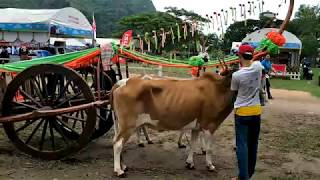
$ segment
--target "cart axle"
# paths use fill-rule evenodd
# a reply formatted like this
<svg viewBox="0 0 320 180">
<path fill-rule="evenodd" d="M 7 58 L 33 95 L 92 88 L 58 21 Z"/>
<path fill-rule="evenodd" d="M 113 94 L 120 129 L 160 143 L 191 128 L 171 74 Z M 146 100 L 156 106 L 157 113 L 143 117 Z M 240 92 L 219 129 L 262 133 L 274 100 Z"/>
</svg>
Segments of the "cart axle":
<svg viewBox="0 0 320 180">
<path fill-rule="evenodd" d="M 34 119 L 51 116 L 54 116 L 62 114 L 71 113 L 87 109 L 99 107 L 104 106 L 109 104 L 109 100 L 105 100 L 103 101 L 97 101 L 89 103 L 76 106 L 68 107 L 69 108 L 50 109 L 49 107 L 38 110 L 33 111 L 33 112 L 16 115 L 4 117 L 0 117 L 0 123 L 6 123 L 17 122 Z"/>
</svg>

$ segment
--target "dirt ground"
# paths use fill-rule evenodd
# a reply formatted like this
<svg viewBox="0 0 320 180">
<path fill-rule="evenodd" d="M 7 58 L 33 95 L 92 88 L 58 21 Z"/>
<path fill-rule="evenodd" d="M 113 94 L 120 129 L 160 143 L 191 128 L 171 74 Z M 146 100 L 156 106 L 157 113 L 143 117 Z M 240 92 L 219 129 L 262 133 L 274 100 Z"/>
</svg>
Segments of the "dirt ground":
<svg viewBox="0 0 320 180">
<path fill-rule="evenodd" d="M 269 179 L 278 180 L 309 179 L 320 179 L 320 100 L 312 97 L 308 93 L 280 90 L 273 90 L 274 100 L 269 101 L 264 110 L 259 150 L 259 158 L 254 179 L 258 180 Z M 129 165 L 128 179 L 138 180 L 147 179 L 169 180 L 190 179 L 229 179 L 236 174 L 237 170 L 235 155 L 233 148 L 234 142 L 234 124 L 232 114 L 222 125 L 216 133 L 215 137 L 214 156 L 214 161 L 218 172 L 212 173 L 206 171 L 204 155 L 196 155 L 195 161 L 196 165 L 196 170 L 186 170 L 185 163 L 187 153 L 187 149 L 178 149 L 176 142 L 178 137 L 178 132 L 166 132 L 160 133 L 151 131 L 151 137 L 155 144 L 140 148 L 136 145 L 135 136 L 125 147 L 124 159 L 128 167 Z M 3 130 L 0 130 L 0 179 L 50 179 L 54 180 L 67 179 L 118 179 L 113 177 L 113 158 L 111 142 L 113 134 L 112 132 L 101 138 L 89 144 L 87 148 L 72 157 L 59 161 L 45 161 L 32 158 L 20 152 L 10 143 Z"/>
</svg>

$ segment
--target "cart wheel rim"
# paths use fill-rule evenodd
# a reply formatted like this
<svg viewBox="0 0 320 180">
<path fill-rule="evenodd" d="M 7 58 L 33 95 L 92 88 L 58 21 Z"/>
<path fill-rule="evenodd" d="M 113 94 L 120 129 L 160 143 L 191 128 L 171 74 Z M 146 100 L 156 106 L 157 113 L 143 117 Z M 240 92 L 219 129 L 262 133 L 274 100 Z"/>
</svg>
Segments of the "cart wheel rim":
<svg viewBox="0 0 320 180">
<path fill-rule="evenodd" d="M 32 111 L 36 109 L 47 108 L 57 109 L 67 107 L 93 102 L 95 98 L 87 84 L 74 70 L 59 65 L 47 64 L 30 67 L 17 75 L 8 86 L 4 96 L 2 112 L 3 116 L 8 116 L 22 112 Z M 96 108 L 90 108 L 85 110 L 72 113 L 30 120 L 23 122 L 4 123 L 4 128 L 8 136 L 17 148 L 28 154 L 45 159 L 58 159 L 78 151 L 87 145 L 94 130 L 96 122 Z"/>
</svg>

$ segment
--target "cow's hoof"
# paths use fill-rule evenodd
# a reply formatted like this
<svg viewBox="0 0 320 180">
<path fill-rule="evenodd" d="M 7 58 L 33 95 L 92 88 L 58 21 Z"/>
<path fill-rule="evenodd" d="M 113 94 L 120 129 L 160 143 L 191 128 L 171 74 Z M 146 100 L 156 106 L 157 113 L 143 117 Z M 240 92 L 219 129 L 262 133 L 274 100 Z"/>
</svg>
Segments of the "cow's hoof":
<svg viewBox="0 0 320 180">
<path fill-rule="evenodd" d="M 216 170 L 215 166 L 211 164 L 212 165 L 207 165 L 207 170 L 210 172 L 215 172 Z"/>
<path fill-rule="evenodd" d="M 126 178 L 127 176 L 125 172 L 114 172 L 114 176 L 118 177 L 119 178 Z"/>
<path fill-rule="evenodd" d="M 148 144 L 155 144 L 151 141 L 148 141 Z"/>
<path fill-rule="evenodd" d="M 139 143 L 138 146 L 140 147 L 144 147 L 146 146 L 142 143 Z"/>
<path fill-rule="evenodd" d="M 122 165 L 122 169 L 124 172 L 128 172 L 129 168 L 125 165 Z"/>
<path fill-rule="evenodd" d="M 190 170 L 194 170 L 195 168 L 194 164 L 193 164 L 186 162 L 186 168 Z"/>
<path fill-rule="evenodd" d="M 183 149 L 186 148 L 186 145 L 180 144 L 178 144 L 179 149 Z"/>
</svg>

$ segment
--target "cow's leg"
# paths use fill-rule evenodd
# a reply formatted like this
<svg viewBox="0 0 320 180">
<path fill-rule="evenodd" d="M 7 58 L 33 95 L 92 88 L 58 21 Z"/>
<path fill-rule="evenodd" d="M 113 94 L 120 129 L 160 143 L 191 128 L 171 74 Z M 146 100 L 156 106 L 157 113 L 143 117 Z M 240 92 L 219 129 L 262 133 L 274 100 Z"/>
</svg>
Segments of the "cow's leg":
<svg viewBox="0 0 320 180">
<path fill-rule="evenodd" d="M 113 147 L 114 153 L 114 171 L 116 176 L 121 177 L 125 177 L 125 173 L 122 169 L 121 164 L 121 155 L 123 147 L 124 138 L 120 136 L 121 137 L 117 136 L 120 138 L 116 138 L 116 142 L 115 140 Z"/>
<path fill-rule="evenodd" d="M 206 153 L 206 145 L 204 132 L 201 131 L 199 135 L 200 147 L 202 155 L 205 155 Z"/>
<path fill-rule="evenodd" d="M 185 133 L 184 131 L 181 131 L 179 137 L 178 142 L 178 146 L 181 150 L 181 148 L 186 148 L 186 144 L 185 146 L 182 142 L 183 136 Z"/>
<path fill-rule="evenodd" d="M 136 130 L 136 131 L 138 146 L 141 147 L 145 147 L 144 144 L 141 139 L 141 131 L 143 127 L 143 126 L 139 128 Z"/>
<path fill-rule="evenodd" d="M 113 146 L 114 152 L 114 171 L 116 176 L 119 177 L 126 177 L 125 172 L 127 169 L 126 165 L 123 164 L 122 153 L 123 148 L 124 144 L 128 141 L 131 135 L 134 131 L 134 129 L 127 129 L 124 131 L 123 132 L 121 128 L 118 129 L 120 129 L 119 134 L 115 137 L 115 141 Z"/>
<path fill-rule="evenodd" d="M 151 140 L 147 131 L 147 130 L 146 126 L 142 126 L 142 130 L 146 139 L 146 140 L 148 143 L 149 144 L 153 144 L 152 140 Z"/>
<path fill-rule="evenodd" d="M 186 161 L 186 167 L 189 169 L 195 169 L 194 161 L 193 158 L 196 147 L 198 137 L 199 133 L 199 130 L 192 130 L 191 133 L 191 143 L 189 152 L 188 157 Z"/>
<path fill-rule="evenodd" d="M 208 171 L 215 171 L 216 169 L 212 162 L 212 157 L 213 151 L 212 153 L 213 139 L 213 133 L 212 133 L 209 131 L 204 131 L 205 144 L 206 150 L 206 163 Z"/>
</svg>

